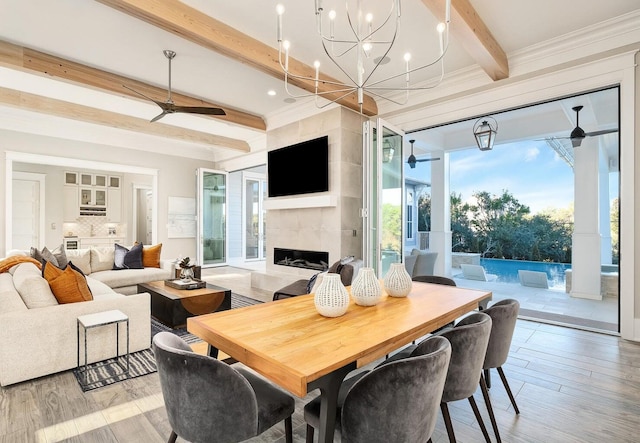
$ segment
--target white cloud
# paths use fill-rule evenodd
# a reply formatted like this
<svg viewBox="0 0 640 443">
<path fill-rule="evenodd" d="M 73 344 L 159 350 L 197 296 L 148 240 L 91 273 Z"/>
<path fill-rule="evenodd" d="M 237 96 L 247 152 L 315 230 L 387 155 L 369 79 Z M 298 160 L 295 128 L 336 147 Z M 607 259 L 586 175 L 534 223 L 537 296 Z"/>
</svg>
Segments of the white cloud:
<svg viewBox="0 0 640 443">
<path fill-rule="evenodd" d="M 540 153 L 540 150 L 536 147 L 532 147 L 534 148 L 529 148 L 526 152 L 525 156 L 525 160 L 526 162 L 530 162 L 535 161 Z"/>
</svg>

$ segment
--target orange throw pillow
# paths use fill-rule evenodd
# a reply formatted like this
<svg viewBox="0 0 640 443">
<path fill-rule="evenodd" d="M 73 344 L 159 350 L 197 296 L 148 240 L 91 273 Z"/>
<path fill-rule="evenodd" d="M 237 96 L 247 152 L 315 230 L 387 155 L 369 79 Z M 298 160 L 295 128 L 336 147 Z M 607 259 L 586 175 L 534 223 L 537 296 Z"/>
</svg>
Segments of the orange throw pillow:
<svg viewBox="0 0 640 443">
<path fill-rule="evenodd" d="M 160 268 L 160 259 L 161 253 L 162 243 L 152 246 L 143 246 L 142 255 L 142 261 L 143 267 L 151 267 Z"/>
<path fill-rule="evenodd" d="M 86 277 L 79 271 L 73 268 L 71 264 L 67 266 L 62 270 L 50 263 L 45 261 L 42 272 L 43 276 L 48 282 L 53 293 L 59 304 L 87 301 L 94 299 L 86 281 Z"/>
</svg>

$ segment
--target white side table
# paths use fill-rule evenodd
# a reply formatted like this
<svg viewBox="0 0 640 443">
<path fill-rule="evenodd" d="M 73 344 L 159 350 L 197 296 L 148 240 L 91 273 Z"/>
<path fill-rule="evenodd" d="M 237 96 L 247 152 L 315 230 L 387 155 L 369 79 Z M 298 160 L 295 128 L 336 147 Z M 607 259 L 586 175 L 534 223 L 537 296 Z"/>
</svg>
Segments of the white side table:
<svg viewBox="0 0 640 443">
<path fill-rule="evenodd" d="M 84 315 L 77 318 L 77 336 L 78 342 L 77 350 L 78 372 L 80 380 L 84 375 L 84 385 L 88 385 L 87 374 L 87 330 L 94 328 L 114 324 L 116 329 L 116 363 L 123 369 L 124 374 L 128 375 L 130 370 L 129 359 L 129 317 L 119 310 L 112 310 L 97 313 Z M 121 322 L 126 324 L 126 354 L 120 356 L 119 343 L 119 331 Z M 84 333 L 84 368 L 81 368 L 80 359 L 80 329 L 82 326 Z M 96 382 L 107 380 L 113 377 L 109 376 L 93 381 Z M 126 366 L 120 362 L 121 357 L 126 357 Z M 101 363 L 95 367 L 106 366 L 108 363 Z"/>
</svg>

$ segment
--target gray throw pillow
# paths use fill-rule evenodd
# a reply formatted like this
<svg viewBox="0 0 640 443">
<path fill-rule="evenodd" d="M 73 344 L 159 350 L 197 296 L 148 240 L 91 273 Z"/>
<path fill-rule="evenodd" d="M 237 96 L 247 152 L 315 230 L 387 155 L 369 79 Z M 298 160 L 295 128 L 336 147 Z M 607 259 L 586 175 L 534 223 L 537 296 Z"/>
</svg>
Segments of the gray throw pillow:
<svg viewBox="0 0 640 443">
<path fill-rule="evenodd" d="M 56 267 L 60 268 L 59 262 L 52 252 L 45 246 L 41 251 L 36 248 L 32 247 L 30 249 L 30 256 L 40 262 L 46 261 L 56 266 Z M 66 262 L 65 265 L 66 267 Z"/>
<path fill-rule="evenodd" d="M 127 248 L 118 244 L 115 244 L 114 257 L 114 263 L 113 270 L 130 269 L 143 269 L 142 258 L 142 254 L 143 244 L 135 244 L 131 249 L 127 249 Z"/>
</svg>

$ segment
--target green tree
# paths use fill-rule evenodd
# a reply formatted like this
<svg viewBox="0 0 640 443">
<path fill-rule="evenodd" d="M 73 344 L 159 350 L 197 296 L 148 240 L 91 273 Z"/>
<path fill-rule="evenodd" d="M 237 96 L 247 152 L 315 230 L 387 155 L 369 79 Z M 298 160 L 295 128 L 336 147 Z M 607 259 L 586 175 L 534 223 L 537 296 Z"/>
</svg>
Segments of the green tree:
<svg viewBox="0 0 640 443">
<path fill-rule="evenodd" d="M 619 246 L 619 198 L 617 198 L 612 202 L 610 214 L 610 218 L 612 245 L 612 261 L 615 265 L 619 263 L 619 253 L 620 255 Z"/>
<path fill-rule="evenodd" d="M 401 208 L 397 205 L 387 203 L 383 205 L 382 210 L 383 217 L 382 222 L 383 231 L 382 244 L 383 249 L 395 251 L 399 253 L 401 252 Z"/>
<path fill-rule="evenodd" d="M 462 201 L 462 195 L 460 194 L 451 193 L 450 198 L 451 225 L 452 237 L 452 252 L 471 252 L 474 248 L 475 237 L 470 225 L 470 222 L 468 216 L 470 209 L 470 205 Z"/>
<path fill-rule="evenodd" d="M 478 251 L 485 257 L 508 258 L 514 238 L 513 234 L 523 223 L 524 218 L 530 211 L 529 207 L 521 204 L 514 196 L 504 189 L 501 195 L 491 194 L 485 190 L 473 194 L 477 204 L 469 206 L 472 214 L 471 225 L 478 241 Z"/>
<path fill-rule="evenodd" d="M 418 231 L 426 232 L 431 230 L 431 194 L 424 192 L 419 195 L 418 200 Z"/>
</svg>

